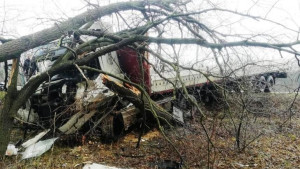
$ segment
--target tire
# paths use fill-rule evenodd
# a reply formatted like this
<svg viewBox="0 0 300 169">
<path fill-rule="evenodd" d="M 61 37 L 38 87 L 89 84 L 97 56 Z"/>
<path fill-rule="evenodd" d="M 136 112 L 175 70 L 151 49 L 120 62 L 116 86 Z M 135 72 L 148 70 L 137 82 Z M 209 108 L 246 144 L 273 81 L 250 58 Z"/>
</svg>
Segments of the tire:
<svg viewBox="0 0 300 169">
<path fill-rule="evenodd" d="M 217 98 L 219 95 L 216 89 L 213 85 L 209 84 L 210 85 L 206 85 L 202 86 L 200 93 L 201 98 L 201 102 L 202 102 L 207 106 L 213 106 L 211 105 L 215 102 L 217 102 Z"/>
<path fill-rule="evenodd" d="M 273 77 L 274 76 L 269 75 L 267 79 L 266 87 L 265 88 L 264 92 L 271 92 L 273 89 L 274 83 L 275 85 L 275 81 Z"/>
<path fill-rule="evenodd" d="M 264 92 L 266 88 L 267 84 L 267 82 L 264 76 L 262 76 L 257 80 L 256 85 L 256 90 L 259 92 Z"/>
</svg>

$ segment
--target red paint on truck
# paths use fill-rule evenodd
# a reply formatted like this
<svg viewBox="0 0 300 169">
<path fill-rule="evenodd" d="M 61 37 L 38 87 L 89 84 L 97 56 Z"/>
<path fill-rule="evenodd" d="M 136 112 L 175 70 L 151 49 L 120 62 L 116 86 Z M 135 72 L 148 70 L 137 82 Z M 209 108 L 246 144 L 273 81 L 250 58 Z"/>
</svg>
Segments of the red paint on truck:
<svg viewBox="0 0 300 169">
<path fill-rule="evenodd" d="M 117 50 L 118 58 L 121 69 L 128 78 L 133 82 L 138 84 L 142 84 L 142 75 L 139 64 L 138 57 L 138 52 L 129 47 L 125 47 L 121 49 Z M 148 93 L 149 95 L 151 92 L 151 82 L 150 69 L 150 65 L 145 61 L 143 61 L 144 75 L 144 81 L 146 90 Z"/>
</svg>

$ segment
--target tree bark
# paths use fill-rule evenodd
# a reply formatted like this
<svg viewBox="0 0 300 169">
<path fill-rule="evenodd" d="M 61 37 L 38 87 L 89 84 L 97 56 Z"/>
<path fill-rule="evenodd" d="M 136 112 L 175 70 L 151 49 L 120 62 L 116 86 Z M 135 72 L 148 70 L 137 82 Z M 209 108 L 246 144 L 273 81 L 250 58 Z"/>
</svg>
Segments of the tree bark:
<svg viewBox="0 0 300 169">
<path fill-rule="evenodd" d="M 0 109 L 0 158 L 5 153 L 7 146 L 10 140 L 11 130 L 13 125 L 12 106 L 16 99 L 17 93 L 17 87 L 18 71 L 19 67 L 18 66 L 19 59 L 13 63 L 12 69 L 11 73 L 12 73 L 10 80 L 10 84 L 9 84 L 7 93 L 5 97 L 4 104 L 2 109 Z"/>
</svg>

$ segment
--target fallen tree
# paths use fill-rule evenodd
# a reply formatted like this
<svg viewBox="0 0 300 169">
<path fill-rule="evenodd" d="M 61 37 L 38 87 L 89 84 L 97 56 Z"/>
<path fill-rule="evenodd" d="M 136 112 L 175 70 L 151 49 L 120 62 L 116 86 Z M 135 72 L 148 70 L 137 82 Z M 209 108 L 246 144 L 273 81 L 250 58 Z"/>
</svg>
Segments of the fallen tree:
<svg viewBox="0 0 300 169">
<path fill-rule="evenodd" d="M 60 23 L 56 23 L 53 27 L 49 28 L 33 34 L 16 39 L 8 41 L 4 40 L 5 43 L 0 46 L 0 62 L 17 58 L 24 52 L 28 50 L 48 43 L 54 40 L 59 39 L 62 35 L 66 35 L 68 31 L 73 31 L 78 29 L 85 24 L 89 22 L 92 22 L 104 16 L 110 15 L 110 14 L 122 11 L 131 10 L 135 10 L 140 11 L 144 9 L 146 5 L 150 5 L 161 4 L 156 1 L 150 1 L 146 2 L 142 1 L 135 1 L 131 2 L 124 2 L 112 4 L 107 6 L 99 7 L 93 9 Z"/>
</svg>

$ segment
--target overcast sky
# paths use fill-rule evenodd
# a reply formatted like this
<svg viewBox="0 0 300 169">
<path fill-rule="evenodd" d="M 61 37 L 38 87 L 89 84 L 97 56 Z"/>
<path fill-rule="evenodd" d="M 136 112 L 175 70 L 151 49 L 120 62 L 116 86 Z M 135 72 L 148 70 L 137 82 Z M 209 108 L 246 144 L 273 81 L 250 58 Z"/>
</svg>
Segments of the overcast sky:
<svg viewBox="0 0 300 169">
<path fill-rule="evenodd" d="M 282 25 L 282 27 L 270 22 L 265 22 L 233 15 L 228 13 L 214 12 L 204 14 L 201 20 L 211 28 L 232 34 L 271 34 L 275 39 L 270 39 L 271 43 L 277 40 L 285 42 L 296 40 L 298 34 L 288 29 L 299 30 L 300 20 L 300 0 L 209 0 L 195 0 L 189 7 L 196 9 L 202 9 L 213 3 L 216 7 L 229 9 L 235 11 L 272 20 Z M 85 0 L 0 0 L 0 36 L 7 37 L 18 37 L 33 33 L 48 27 L 53 26 L 54 22 L 58 22 L 79 14 L 87 10 Z M 275 58 L 274 61 L 281 57 L 278 52 L 270 51 L 257 51 L 253 50 L 254 57 L 260 58 L 264 55 L 264 58 Z M 123 0 L 95 0 L 92 2 L 96 3 L 100 2 L 102 6 L 110 2 L 117 2 Z M 292 59 L 293 57 L 289 56 L 285 59 Z M 269 40 L 266 37 L 263 41 Z M 258 38 L 254 40 L 262 40 Z"/>
<path fill-rule="evenodd" d="M 87 9 L 85 7 L 86 3 L 82 0 L 0 0 L 0 30 L 1 35 L 23 36 L 53 25 L 53 21 L 58 20 L 63 20 L 81 13 Z M 256 16 L 261 16 L 282 23 L 287 26 L 296 30 L 298 30 L 300 23 L 300 0 L 212 0 L 212 2 L 220 7 L 230 9 L 241 12 L 250 14 Z M 247 22 L 240 22 L 238 27 L 250 29 L 270 29 L 271 26 L 266 23 L 261 24 L 253 20 L 247 20 Z M 224 27 L 228 23 L 236 20 L 227 18 L 226 15 L 222 14 L 219 19 L 215 17 L 217 23 L 220 25 L 220 21 L 224 23 Z M 108 2 L 116 2 L 122 0 L 99 0 L 94 2 L 96 3 L 101 2 L 100 5 L 104 5 Z M 201 8 L 202 2 L 207 0 L 197 0 L 195 4 Z M 235 31 L 247 31 L 245 30 L 239 29 Z M 228 15 L 228 17 L 232 17 L 232 15 Z"/>
</svg>

